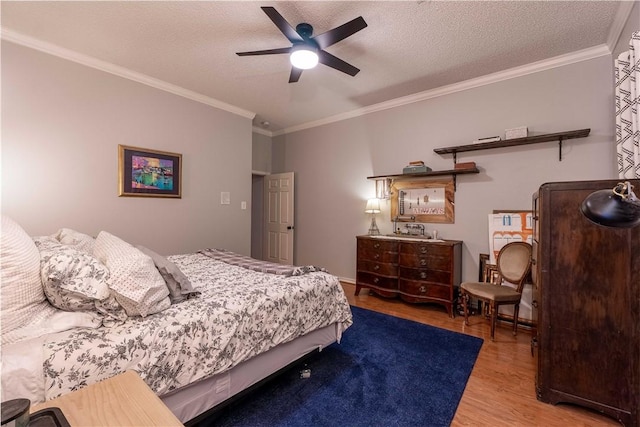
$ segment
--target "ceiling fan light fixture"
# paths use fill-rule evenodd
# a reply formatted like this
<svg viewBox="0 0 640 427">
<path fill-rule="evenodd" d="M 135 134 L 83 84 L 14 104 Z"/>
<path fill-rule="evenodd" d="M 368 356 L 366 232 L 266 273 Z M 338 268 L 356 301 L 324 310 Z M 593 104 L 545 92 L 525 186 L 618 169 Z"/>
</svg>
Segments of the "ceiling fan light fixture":
<svg viewBox="0 0 640 427">
<path fill-rule="evenodd" d="M 304 70 L 314 68 L 318 63 L 318 57 L 317 50 L 307 45 L 301 44 L 302 45 L 294 46 L 291 50 L 290 57 L 290 61 L 293 66 L 300 69 Z"/>
</svg>

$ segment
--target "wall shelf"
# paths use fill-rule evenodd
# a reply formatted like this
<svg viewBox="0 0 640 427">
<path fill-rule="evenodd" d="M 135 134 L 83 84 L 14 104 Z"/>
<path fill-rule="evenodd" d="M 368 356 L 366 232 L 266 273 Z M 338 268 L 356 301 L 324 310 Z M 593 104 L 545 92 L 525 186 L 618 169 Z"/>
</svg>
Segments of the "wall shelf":
<svg viewBox="0 0 640 427">
<path fill-rule="evenodd" d="M 517 138 L 494 142 L 480 143 L 438 148 L 433 151 L 439 155 L 453 153 L 454 164 L 456 161 L 457 153 L 462 152 L 483 150 L 507 147 L 540 143 L 554 141 L 558 141 L 559 145 L 559 161 L 562 161 L 562 142 L 568 139 L 583 138 L 589 135 L 591 129 L 582 129 L 578 130 L 568 131 L 549 134 L 530 136 L 522 138 Z"/>
<path fill-rule="evenodd" d="M 448 175 L 469 174 L 476 174 L 480 171 L 476 168 L 468 168 L 466 169 L 454 169 L 450 170 L 434 171 L 418 173 L 404 174 L 387 175 L 371 176 L 366 178 L 369 179 L 376 180 L 383 179 L 393 179 L 391 180 L 404 179 L 426 178 L 430 177 Z"/>
<path fill-rule="evenodd" d="M 457 184 L 456 176 L 460 174 L 475 174 L 480 173 L 476 166 L 475 168 L 456 169 L 415 173 L 405 174 L 383 175 L 366 177 L 367 179 L 376 180 L 392 180 L 390 181 L 398 180 L 428 178 L 439 176 L 449 175 L 453 176 L 454 191 L 456 190 Z"/>
</svg>

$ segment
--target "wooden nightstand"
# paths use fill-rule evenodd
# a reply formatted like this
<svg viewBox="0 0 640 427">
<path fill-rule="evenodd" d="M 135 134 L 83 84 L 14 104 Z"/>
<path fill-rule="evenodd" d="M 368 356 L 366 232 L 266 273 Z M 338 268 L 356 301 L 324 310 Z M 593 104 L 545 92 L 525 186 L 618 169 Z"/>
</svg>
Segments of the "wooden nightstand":
<svg viewBox="0 0 640 427">
<path fill-rule="evenodd" d="M 57 407 L 61 410 L 71 426 L 183 426 L 183 425 L 134 371 L 128 371 L 114 377 L 89 386 L 79 390 L 31 407 L 31 413 L 50 407 Z"/>
</svg>

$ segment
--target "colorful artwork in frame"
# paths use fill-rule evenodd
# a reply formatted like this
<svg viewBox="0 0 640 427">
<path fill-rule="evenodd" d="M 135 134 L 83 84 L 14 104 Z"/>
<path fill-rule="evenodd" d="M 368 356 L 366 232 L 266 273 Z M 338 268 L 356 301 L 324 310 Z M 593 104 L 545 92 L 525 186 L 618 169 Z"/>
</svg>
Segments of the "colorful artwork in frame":
<svg viewBox="0 0 640 427">
<path fill-rule="evenodd" d="M 181 198 L 181 176 L 182 158 L 181 154 L 128 146 L 119 145 L 119 196 L 154 197 L 160 197 Z"/>
</svg>

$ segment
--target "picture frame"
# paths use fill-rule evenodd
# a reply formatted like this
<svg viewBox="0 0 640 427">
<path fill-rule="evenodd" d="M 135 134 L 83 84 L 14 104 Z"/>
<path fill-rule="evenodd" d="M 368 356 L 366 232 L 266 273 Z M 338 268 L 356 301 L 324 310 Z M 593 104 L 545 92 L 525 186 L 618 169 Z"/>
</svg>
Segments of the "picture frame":
<svg viewBox="0 0 640 427">
<path fill-rule="evenodd" d="M 118 177 L 119 185 L 119 196 L 139 197 L 181 198 L 182 154 L 130 146 L 118 145 L 119 155 Z"/>
<path fill-rule="evenodd" d="M 391 190 L 391 220 L 406 221 L 422 223 L 454 223 L 454 186 L 453 179 L 448 180 L 397 180 L 392 183 Z M 411 217 L 411 220 L 403 219 Z"/>
</svg>

